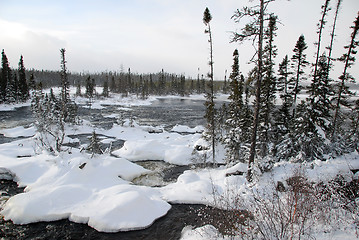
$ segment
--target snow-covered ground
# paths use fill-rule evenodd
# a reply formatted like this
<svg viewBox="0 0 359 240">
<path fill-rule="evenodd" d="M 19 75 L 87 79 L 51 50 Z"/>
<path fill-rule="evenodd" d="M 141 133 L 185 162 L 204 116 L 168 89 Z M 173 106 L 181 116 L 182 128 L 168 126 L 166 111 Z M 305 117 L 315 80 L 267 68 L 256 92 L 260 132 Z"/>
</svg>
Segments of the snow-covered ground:
<svg viewBox="0 0 359 240">
<path fill-rule="evenodd" d="M 324 162 L 316 161 L 306 164 L 283 162 L 276 164 L 271 172 L 258 175 L 253 183 L 248 183 L 244 175 L 232 174 L 246 171 L 246 165 L 241 163 L 231 167 L 207 168 L 196 168 L 186 171 L 174 182 L 162 187 L 153 187 L 134 185 L 131 180 L 144 174 L 148 174 L 149 170 L 137 165 L 135 161 L 152 160 L 159 160 L 178 165 L 189 165 L 197 161 L 192 153 L 197 145 L 203 144 L 200 132 L 204 127 L 191 128 L 183 125 L 177 125 L 169 131 L 148 126 L 142 126 L 126 121 L 123 126 L 115 125 L 110 129 L 95 129 L 96 133 L 109 137 L 101 141 L 107 143 L 118 139 L 125 140 L 124 147 L 109 154 L 93 156 L 79 149 L 86 146 L 80 142 L 80 148 L 64 147 L 64 151 L 57 155 L 50 154 L 40 149 L 36 140 L 36 132 L 34 127 L 25 128 L 21 126 L 9 129 L 1 129 L 0 133 L 11 138 L 21 136 L 25 138 L 0 145 L 0 173 L 7 171 L 14 175 L 19 185 L 26 187 L 25 192 L 11 197 L 2 207 L 1 215 L 17 224 L 22 224 L 41 221 L 51 221 L 67 218 L 72 221 L 87 224 L 99 231 L 112 232 L 145 228 L 158 218 L 166 214 L 171 207 L 170 203 L 197 203 L 215 205 L 215 200 L 234 188 L 240 194 L 255 190 L 262 191 L 274 188 L 272 183 L 283 182 L 298 169 L 302 169 L 310 182 L 327 182 L 339 174 L 348 179 L 359 178 L 350 172 L 349 168 L 359 168 L 359 155 L 354 153 Z M 183 231 L 182 239 L 231 239 L 222 236 L 213 226 L 207 225 L 196 229 L 187 226 Z M 354 226 L 349 224 L 325 233 L 318 232 L 312 233 L 317 239 L 352 239 L 356 238 Z M 135 104 L 151 104 L 152 99 L 147 100 L 123 99 L 119 96 L 108 100 L 104 99 L 96 101 L 92 106 L 99 108 L 103 105 L 116 105 L 129 108 Z M 95 128 L 90 123 L 84 120 L 81 126 L 66 126 L 67 134 L 90 134 Z M 222 148 L 217 156 L 217 162 L 224 162 L 224 152 Z M 79 139 L 66 138 L 66 142 L 79 142 Z M 77 98 L 77 103 L 85 103 L 86 99 Z"/>
</svg>

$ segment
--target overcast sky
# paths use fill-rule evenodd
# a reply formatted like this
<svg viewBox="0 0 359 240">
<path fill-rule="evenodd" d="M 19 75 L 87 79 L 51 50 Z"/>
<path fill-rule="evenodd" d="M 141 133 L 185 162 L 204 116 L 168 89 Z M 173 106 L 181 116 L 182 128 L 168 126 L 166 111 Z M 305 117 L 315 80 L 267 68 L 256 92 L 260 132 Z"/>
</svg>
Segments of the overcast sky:
<svg viewBox="0 0 359 240">
<path fill-rule="evenodd" d="M 251 2 L 244 0 L 89 0 L 18 0 L 14 1 L 0 0 L 0 48 L 4 49 L 12 67 L 16 67 L 22 53 L 26 68 L 58 70 L 60 66 L 60 48 L 66 48 L 67 65 L 69 70 L 79 72 L 120 71 L 122 67 L 125 71 L 130 67 L 132 72 L 142 73 L 159 72 L 163 67 L 164 71 L 195 77 L 198 73 L 205 74 L 210 70 L 207 64 L 209 57 L 208 37 L 204 32 L 205 27 L 202 18 L 205 7 L 209 8 L 213 17 L 211 22 L 213 34 L 214 50 L 215 78 L 223 79 L 225 70 L 231 71 L 233 49 L 239 48 L 241 69 L 245 74 L 252 68 L 247 63 L 255 52 L 250 43 L 243 44 L 229 43 L 232 32 L 244 26 L 235 23 L 231 18 L 235 10 L 241 8 Z M 271 5 L 269 10 L 277 14 L 281 22 L 278 26 L 278 36 L 275 42 L 278 47 L 278 63 L 287 53 L 290 57 L 299 35 L 304 34 L 309 47 L 307 51 L 308 60 L 313 61 L 315 51 L 313 43 L 317 40 L 316 25 L 321 16 L 321 6 L 324 0 L 278 0 Z M 337 27 L 334 57 L 339 57 L 344 51 L 343 46 L 350 42 L 351 27 L 359 9 L 359 0 L 343 0 Z M 328 17 L 328 21 L 324 35 L 325 47 L 329 39 L 329 31 L 331 27 L 336 0 L 331 0 L 333 9 Z M 351 73 L 359 80 L 359 64 L 352 67 Z M 339 62 L 333 75 L 338 75 L 343 66 Z"/>
</svg>

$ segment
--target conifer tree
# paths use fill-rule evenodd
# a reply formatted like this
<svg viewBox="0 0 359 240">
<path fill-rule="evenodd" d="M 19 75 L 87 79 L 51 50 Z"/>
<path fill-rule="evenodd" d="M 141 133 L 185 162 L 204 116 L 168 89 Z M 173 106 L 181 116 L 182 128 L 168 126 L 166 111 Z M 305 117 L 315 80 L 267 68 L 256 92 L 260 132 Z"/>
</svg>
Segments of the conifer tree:
<svg viewBox="0 0 359 240">
<path fill-rule="evenodd" d="M 349 45 L 345 46 L 345 48 L 348 51 L 342 55 L 338 60 L 344 63 L 344 67 L 343 72 L 339 78 L 339 82 L 336 88 L 337 89 L 334 100 L 335 102 L 335 111 L 333 119 L 332 135 L 332 139 L 334 139 L 338 127 L 338 123 L 340 107 L 349 105 L 348 101 L 347 101 L 349 97 L 353 95 L 353 94 L 349 89 L 347 85 L 348 81 L 354 80 L 353 76 L 348 73 L 349 68 L 354 64 L 355 60 L 354 55 L 358 52 L 354 49 L 359 45 L 359 40 L 355 40 L 358 33 L 359 27 L 359 11 L 358 15 L 352 27 L 353 31 L 351 35 L 351 41 Z"/>
<path fill-rule="evenodd" d="M 210 71 L 208 74 L 208 76 L 210 80 L 208 84 L 209 90 L 206 94 L 206 100 L 205 104 L 206 110 L 205 118 L 207 119 L 207 125 L 206 132 L 207 138 L 210 141 L 212 149 L 212 159 L 214 164 L 215 162 L 215 156 L 216 134 L 216 130 L 215 117 L 216 113 L 214 99 L 214 85 L 213 80 L 214 82 L 213 76 L 214 78 L 213 71 L 213 45 L 211 27 L 210 22 L 212 19 L 212 17 L 208 8 L 206 8 L 203 15 L 203 22 L 207 28 L 205 29 L 205 33 L 209 35 L 209 40 L 208 40 L 210 47 L 210 62 L 209 60 Z"/>
<path fill-rule="evenodd" d="M 115 76 L 112 76 L 111 79 L 109 89 L 110 87 L 110 90 L 112 93 L 117 91 L 116 81 L 115 80 Z"/>
<path fill-rule="evenodd" d="M 12 74 L 12 72 L 10 69 L 9 72 L 11 77 L 8 80 L 6 88 L 6 102 L 9 103 L 14 103 L 17 101 L 18 97 L 18 88 L 17 90 L 18 84 L 18 79 L 16 73 Z"/>
<path fill-rule="evenodd" d="M 94 130 L 90 139 L 90 143 L 87 148 L 86 150 L 87 150 L 93 155 L 90 157 L 94 157 L 95 154 L 101 154 L 103 153 L 100 146 L 100 141 L 95 131 L 96 130 Z"/>
<path fill-rule="evenodd" d="M 252 8 L 244 7 L 241 11 L 239 10 L 231 17 L 238 23 L 242 18 L 247 17 L 251 18 L 253 20 L 245 26 L 240 33 L 234 33 L 232 41 L 238 42 L 236 41 L 242 42 L 248 39 L 257 40 L 257 45 L 256 54 L 257 58 L 256 63 L 257 72 L 256 87 L 255 100 L 256 100 L 254 108 L 253 118 L 252 133 L 251 142 L 248 165 L 247 180 L 252 182 L 253 174 L 253 168 L 256 149 L 257 139 L 257 134 L 259 119 L 260 103 L 261 87 L 263 75 L 263 51 L 264 29 L 264 22 L 265 10 L 267 6 L 272 0 L 264 1 L 266 0 L 260 0 L 259 5 Z"/>
<path fill-rule="evenodd" d="M 303 77 L 304 72 L 303 68 L 304 68 L 309 64 L 306 60 L 306 54 L 303 52 L 307 49 L 307 45 L 305 41 L 304 35 L 301 35 L 298 40 L 293 50 L 294 54 L 291 59 L 292 61 L 292 65 L 295 76 L 294 79 L 293 100 L 293 117 L 294 117 L 296 109 L 297 101 L 297 97 L 303 87 L 300 84 L 300 82 Z"/>
<path fill-rule="evenodd" d="M 34 91 L 36 90 L 36 83 L 35 78 L 33 73 L 30 74 L 29 82 L 29 86 L 28 84 L 29 90 Z"/>
<path fill-rule="evenodd" d="M 332 65 L 331 61 L 333 60 L 332 57 L 332 53 L 334 42 L 336 26 L 338 16 L 340 8 L 340 7 L 342 0 L 337 0 L 336 10 L 335 12 L 332 29 L 330 36 L 331 35 L 330 45 L 326 48 L 329 50 L 328 57 L 328 62 L 327 64 L 329 68 L 328 74 L 328 78 L 329 78 L 329 74 L 332 67 Z"/>
<path fill-rule="evenodd" d="M 11 81 L 11 71 L 7 57 L 3 48 L 2 53 L 2 63 L 1 68 L 0 87 L 0 102 L 5 102 L 6 100 L 6 95 L 7 95 L 6 91 L 8 83 L 9 82 Z"/>
<path fill-rule="evenodd" d="M 66 63 L 65 54 L 66 50 L 63 48 L 64 49 L 60 49 L 61 57 L 61 70 L 60 74 L 61 78 L 61 102 L 60 102 L 62 110 L 61 109 L 62 121 L 70 123 L 76 123 L 77 119 L 77 106 L 70 98 L 70 86 L 68 78 Z M 62 146 L 62 141 L 61 144 Z"/>
<path fill-rule="evenodd" d="M 278 109 L 275 114 L 275 132 L 274 136 L 275 140 L 275 147 L 282 142 L 281 146 L 284 146 L 284 144 L 289 143 L 289 136 L 288 134 L 290 130 L 292 118 L 290 111 L 291 107 L 293 103 L 293 98 L 291 92 L 294 87 L 294 79 L 290 77 L 291 73 L 289 69 L 289 62 L 287 54 L 279 65 L 278 75 L 278 79 L 276 87 L 282 101 L 282 105 Z"/>
<path fill-rule="evenodd" d="M 356 99 L 355 104 L 350 117 L 351 123 L 350 128 L 349 139 L 349 143 L 350 147 L 358 152 L 359 152 L 359 100 L 357 100 Z"/>
<path fill-rule="evenodd" d="M 318 32 L 317 30 L 318 36 L 318 41 L 314 44 L 317 46 L 316 55 L 316 60 L 314 66 L 314 72 L 313 76 L 315 82 L 316 81 L 315 79 L 318 75 L 317 76 L 318 66 L 321 52 L 320 54 L 322 35 L 323 30 L 326 23 L 326 19 L 325 19 L 330 9 L 329 4 L 330 0 L 325 0 L 325 3 L 321 6 L 322 10 L 322 16 L 319 22 L 318 27 Z"/>
<path fill-rule="evenodd" d="M 261 90 L 261 98 L 260 103 L 261 103 L 259 116 L 261 124 L 259 136 L 259 139 L 261 143 L 261 152 L 262 156 L 267 155 L 268 151 L 268 145 L 270 144 L 269 133 L 272 130 L 271 127 L 275 123 L 271 122 L 271 121 L 275 103 L 276 83 L 276 78 L 274 75 L 274 59 L 277 54 L 277 50 L 274 44 L 275 33 L 277 29 L 276 25 L 276 21 L 277 17 L 270 14 L 268 26 L 264 34 L 264 39 L 266 44 L 264 48 L 264 58 L 263 67 L 264 75 Z"/>
<path fill-rule="evenodd" d="M 107 78 L 104 82 L 103 86 L 103 90 L 102 95 L 107 98 L 108 96 L 109 98 L 109 89 L 108 82 Z"/>
<path fill-rule="evenodd" d="M 330 80 L 327 76 L 327 72 L 329 67 L 327 64 L 327 58 L 324 54 L 319 58 L 318 64 L 317 77 L 313 79 L 308 89 L 309 94 L 308 99 L 311 119 L 315 125 L 319 126 L 325 134 L 329 133 L 331 118 L 330 112 L 331 108 L 330 96 L 334 94 L 331 85 Z"/>
<path fill-rule="evenodd" d="M 302 161 L 308 161 L 316 159 L 322 159 L 324 151 L 324 140 L 321 134 L 319 133 L 312 115 L 312 111 L 305 101 L 302 101 L 297 108 L 296 118 L 294 119 L 293 128 L 293 139 L 295 139 L 290 146 L 295 150 L 293 155 L 297 155 L 297 160 Z"/>
<path fill-rule="evenodd" d="M 229 78 L 230 79 L 229 88 L 230 93 L 228 99 L 231 101 L 228 105 L 228 114 L 226 122 L 227 133 L 225 137 L 224 142 L 226 146 L 227 152 L 227 158 L 229 162 L 238 161 L 240 157 L 240 146 L 243 139 L 241 139 L 243 130 L 248 131 L 241 128 L 240 123 L 241 116 L 243 107 L 243 83 L 240 78 L 239 65 L 239 56 L 238 51 L 236 48 L 233 53 L 233 60 L 232 71 Z"/>
<path fill-rule="evenodd" d="M 18 66 L 18 71 L 19 77 L 18 84 L 19 96 L 19 100 L 24 102 L 25 101 L 29 98 L 29 88 L 26 79 L 25 66 L 24 68 L 23 56 L 21 55 Z"/>
</svg>

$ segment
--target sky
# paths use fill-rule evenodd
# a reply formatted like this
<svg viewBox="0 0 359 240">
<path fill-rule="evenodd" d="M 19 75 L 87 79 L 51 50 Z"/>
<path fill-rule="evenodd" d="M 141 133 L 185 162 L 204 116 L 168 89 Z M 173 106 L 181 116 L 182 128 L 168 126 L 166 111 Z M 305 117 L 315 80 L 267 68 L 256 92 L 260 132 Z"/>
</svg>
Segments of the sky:
<svg viewBox="0 0 359 240">
<path fill-rule="evenodd" d="M 215 79 L 223 79 L 226 70 L 230 73 L 233 60 L 232 53 L 237 47 L 240 57 L 240 69 L 245 75 L 254 66 L 248 63 L 255 52 L 251 42 L 240 43 L 230 43 L 232 31 L 239 31 L 246 22 L 236 23 L 231 18 L 234 12 L 244 6 L 256 4 L 259 0 L 96 0 L 64 0 L 60 1 L 50 0 L 0 0 L 0 49 L 4 49 L 12 67 L 17 67 L 21 54 L 28 69 L 60 70 L 60 49 L 65 47 L 68 70 L 74 72 L 126 71 L 131 67 L 131 72 L 144 73 L 156 73 L 163 69 L 168 72 L 194 77 L 198 74 L 205 75 L 209 70 L 209 52 L 208 35 L 204 33 L 205 27 L 202 20 L 204 9 L 208 7 L 212 15 L 211 28 L 213 36 L 214 72 Z M 278 55 L 275 61 L 280 62 L 286 54 L 292 56 L 294 46 L 300 35 L 304 34 L 308 46 L 307 59 L 313 63 L 315 52 L 314 43 L 317 39 L 316 26 L 321 16 L 321 6 L 325 0 L 275 0 L 267 9 L 277 15 L 280 21 L 275 43 L 278 47 Z M 359 0 L 343 0 L 338 21 L 333 56 L 339 58 L 345 51 L 343 47 L 350 42 L 351 29 L 359 8 Z M 328 45 L 336 0 L 331 0 L 332 7 L 323 37 L 323 48 Z M 344 65 L 338 62 L 332 74 L 334 78 L 338 76 Z M 350 71 L 359 80 L 359 68 L 357 63 Z"/>
</svg>

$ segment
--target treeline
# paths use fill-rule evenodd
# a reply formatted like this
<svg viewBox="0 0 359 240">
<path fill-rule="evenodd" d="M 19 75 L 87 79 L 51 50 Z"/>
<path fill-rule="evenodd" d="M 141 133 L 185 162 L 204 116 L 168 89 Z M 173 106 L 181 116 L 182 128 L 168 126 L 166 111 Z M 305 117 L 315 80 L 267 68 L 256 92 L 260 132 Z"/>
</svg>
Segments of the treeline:
<svg viewBox="0 0 359 240">
<path fill-rule="evenodd" d="M 208 91 L 208 85 L 203 75 L 200 78 L 198 75 L 197 79 L 187 78 L 183 75 L 179 75 L 167 73 L 162 69 L 159 73 L 149 74 L 142 74 L 132 73 L 130 67 L 127 72 L 114 73 L 110 72 L 106 73 L 87 75 L 83 77 L 83 79 L 75 83 L 77 88 L 77 95 L 82 95 L 81 88 L 86 87 L 86 96 L 92 96 L 96 86 L 103 88 L 102 93 L 97 93 L 98 95 L 102 95 L 108 97 L 110 93 L 120 93 L 124 96 L 131 94 L 135 94 L 139 97 L 146 98 L 151 95 L 178 95 L 183 96 L 191 94 L 201 94 Z M 226 83 L 222 81 L 216 81 L 215 86 L 216 91 L 222 91 L 225 87 Z"/>
<path fill-rule="evenodd" d="M 248 180 L 252 179 L 254 155 L 258 161 L 257 165 L 263 171 L 269 170 L 274 163 L 282 160 L 305 161 L 317 159 L 325 160 L 329 157 L 353 151 L 359 151 L 359 100 L 355 100 L 355 95 L 349 88 L 349 84 L 354 82 L 354 77 L 350 75 L 349 70 L 355 61 L 356 48 L 359 44 L 357 38 L 359 27 L 359 13 L 350 29 L 351 40 L 343 49 L 343 55 L 337 59 L 332 56 L 336 20 L 342 0 L 337 0 L 335 16 L 330 36 L 330 45 L 323 50 L 322 41 L 323 37 L 322 32 L 327 21 L 327 16 L 329 9 L 329 0 L 325 0 L 322 9 L 322 14 L 318 26 L 318 39 L 315 44 L 317 48 L 315 62 L 311 63 L 307 61 L 306 54 L 307 44 L 303 35 L 299 36 L 298 40 L 293 47 L 293 52 L 284 57 L 277 67 L 274 60 L 277 55 L 277 47 L 274 43 L 277 27 L 277 17 L 272 13 L 266 13 L 267 6 L 271 1 L 259 0 L 260 4 L 252 8 L 246 7 L 236 12 L 233 18 L 237 23 L 243 18 L 249 18 L 249 23 L 243 27 L 242 31 L 233 35 L 233 41 L 241 42 L 247 39 L 255 40 L 257 47 L 255 66 L 248 76 L 244 77 L 241 73 L 238 59 L 240 54 L 236 49 L 233 54 L 233 62 L 229 85 L 230 103 L 224 106 L 216 114 L 217 127 L 215 132 L 209 132 L 216 141 L 221 142 L 226 146 L 228 162 L 249 162 Z M 330 72 L 334 64 L 340 64 L 344 67 L 342 73 L 338 79 L 331 79 Z M 304 73 L 311 69 L 310 76 Z M 208 119 L 208 126 L 213 120 Z M 250 97 L 254 98 L 253 102 L 249 101 Z"/>
<path fill-rule="evenodd" d="M 208 85 L 204 76 L 200 75 L 195 79 L 171 73 L 168 73 L 163 70 L 157 73 L 142 74 L 132 73 L 130 67 L 127 72 L 117 72 L 83 73 L 67 73 L 68 84 L 77 88 L 77 95 L 92 96 L 100 96 L 109 97 L 111 93 L 120 93 L 124 96 L 131 94 L 135 94 L 139 97 L 146 98 L 151 95 L 178 95 L 183 96 L 191 94 L 200 94 L 208 92 Z M 51 88 L 61 86 L 61 71 L 38 70 L 25 68 L 23 58 L 21 55 L 18 69 L 11 69 L 4 50 L 2 50 L 2 60 L 0 80 L 0 103 L 8 103 L 23 102 L 29 99 L 31 90 Z M 227 81 L 214 81 L 214 92 L 226 91 L 227 87 Z M 103 87 L 102 92 L 96 92 L 96 87 Z M 81 89 L 86 87 L 86 92 L 82 94 Z"/>
</svg>

